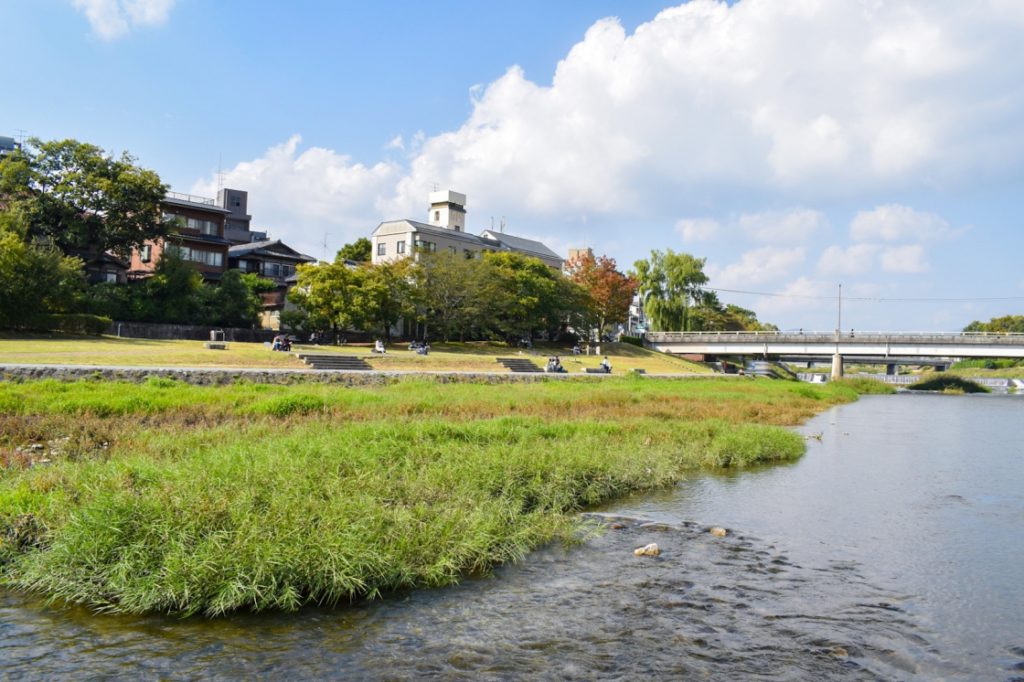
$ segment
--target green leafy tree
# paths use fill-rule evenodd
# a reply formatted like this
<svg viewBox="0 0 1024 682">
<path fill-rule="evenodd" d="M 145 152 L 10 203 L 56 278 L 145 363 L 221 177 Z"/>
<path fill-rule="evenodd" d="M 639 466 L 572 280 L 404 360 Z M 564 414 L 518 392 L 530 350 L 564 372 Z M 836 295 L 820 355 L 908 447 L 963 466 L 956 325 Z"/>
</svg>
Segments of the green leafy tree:
<svg viewBox="0 0 1024 682">
<path fill-rule="evenodd" d="M 367 323 L 364 308 L 358 304 L 362 299 L 360 290 L 365 278 L 359 270 L 346 266 L 342 260 L 333 263 L 303 264 L 297 267 L 298 282 L 289 295 L 289 300 L 306 315 L 303 319 L 291 314 L 287 319 L 291 326 L 300 321 L 307 331 L 333 332 L 336 340 L 341 332 L 347 329 L 364 329 Z"/>
<path fill-rule="evenodd" d="M 512 252 L 486 253 L 484 259 L 493 269 L 497 290 L 494 302 L 495 318 L 494 327 L 509 343 L 524 338 L 533 338 L 537 331 L 545 331 L 551 336 L 556 336 L 572 315 L 584 313 L 589 299 L 582 288 L 569 280 L 560 272 L 552 269 L 538 259 Z"/>
<path fill-rule="evenodd" d="M 758 320 L 755 312 L 732 304 L 722 305 L 713 292 L 707 292 L 701 304 L 692 308 L 689 314 L 690 330 L 695 331 L 777 331 L 777 327 L 771 324 L 763 323 Z"/>
<path fill-rule="evenodd" d="M 996 318 L 991 318 L 989 322 L 974 321 L 962 330 L 968 332 L 1009 333 L 1024 333 L 1024 315 L 1008 315 Z"/>
<path fill-rule="evenodd" d="M 48 241 L 66 254 L 97 254 L 108 251 L 126 258 L 133 247 L 140 247 L 145 240 L 165 236 L 169 228 L 162 219 L 160 204 L 167 189 L 155 172 L 135 166 L 135 159 L 126 153 L 116 158 L 93 145 L 70 139 L 46 142 L 34 138 L 29 141 L 27 152 L 18 152 L 0 161 L 0 205 L 19 209 L 25 217 L 27 239 Z"/>
<path fill-rule="evenodd" d="M 405 317 L 413 316 L 416 311 L 412 272 L 413 264 L 408 258 L 392 262 L 386 262 L 375 265 L 367 264 L 361 266 L 359 274 L 363 280 L 352 304 L 361 308 L 366 331 L 373 331 L 390 340 L 392 327 Z"/>
<path fill-rule="evenodd" d="M 45 315 L 71 311 L 85 284 L 80 260 L 65 256 L 52 247 L 26 242 L 11 216 L 7 215 L 0 219 L 0 328 L 19 329 L 46 328 Z"/>
<path fill-rule="evenodd" d="M 415 299 L 420 307 L 422 320 L 426 323 L 429 334 L 448 341 L 456 337 L 461 341 L 481 335 L 493 322 L 494 314 L 503 293 L 499 288 L 493 268 L 489 261 L 477 258 L 469 259 L 450 253 L 422 254 L 413 272 L 415 279 Z"/>
<path fill-rule="evenodd" d="M 201 324 L 207 320 L 204 313 L 211 290 L 203 286 L 201 275 L 183 260 L 174 249 L 165 249 L 155 267 L 153 275 L 145 281 L 144 293 L 139 312 L 141 320 L 146 321 L 176 324 Z"/>
<path fill-rule="evenodd" d="M 335 260 L 338 261 L 350 260 L 358 263 L 370 262 L 372 257 L 372 244 L 368 238 L 362 237 L 353 242 L 345 245 L 337 252 Z"/>
<path fill-rule="evenodd" d="M 709 281 L 703 270 L 706 260 L 684 253 L 676 253 L 669 249 L 664 252 L 656 250 L 652 251 L 650 258 L 636 261 L 633 275 L 636 280 L 645 313 L 653 330 L 662 331 L 685 331 L 691 329 L 689 317 L 691 307 L 703 304 L 708 294 L 701 288 Z"/>
<path fill-rule="evenodd" d="M 273 291 L 277 287 L 273 281 L 260 277 L 254 273 L 244 273 L 235 269 L 226 271 L 220 281 L 215 287 L 207 287 L 211 292 L 209 299 L 210 305 L 208 317 L 211 324 L 230 327 L 252 328 L 259 325 L 262 308 L 261 294 Z"/>
</svg>

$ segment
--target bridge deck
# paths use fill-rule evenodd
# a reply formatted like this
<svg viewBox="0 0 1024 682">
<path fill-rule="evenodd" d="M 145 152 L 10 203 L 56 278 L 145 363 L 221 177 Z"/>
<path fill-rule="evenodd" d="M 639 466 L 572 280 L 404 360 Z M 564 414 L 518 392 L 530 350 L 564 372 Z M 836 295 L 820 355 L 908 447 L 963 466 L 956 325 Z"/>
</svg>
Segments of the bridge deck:
<svg viewBox="0 0 1024 682">
<path fill-rule="evenodd" d="M 833 354 L 884 357 L 902 356 L 931 357 L 1001 357 L 1024 358 L 1024 334 L 904 332 L 838 332 L 650 332 L 645 335 L 645 344 L 654 349 L 675 354 L 819 356 L 823 354 Z"/>
</svg>

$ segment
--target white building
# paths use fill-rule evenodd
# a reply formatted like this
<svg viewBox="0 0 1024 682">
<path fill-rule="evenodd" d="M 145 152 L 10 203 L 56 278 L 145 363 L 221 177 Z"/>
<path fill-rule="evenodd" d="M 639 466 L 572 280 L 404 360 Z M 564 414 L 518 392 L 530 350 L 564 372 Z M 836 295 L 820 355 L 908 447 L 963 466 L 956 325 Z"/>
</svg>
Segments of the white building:
<svg viewBox="0 0 1024 682">
<path fill-rule="evenodd" d="M 508 251 L 520 253 L 537 258 L 554 269 L 562 269 L 564 260 L 541 242 L 510 235 L 496 230 L 484 230 L 478 236 L 465 232 L 466 216 L 466 195 L 449 190 L 432 192 L 429 196 L 430 205 L 427 223 L 406 219 L 382 222 L 372 233 L 372 263 L 390 261 L 411 256 L 415 258 L 421 253 L 443 253 L 460 254 L 468 258 L 480 257 L 480 253 Z"/>
</svg>

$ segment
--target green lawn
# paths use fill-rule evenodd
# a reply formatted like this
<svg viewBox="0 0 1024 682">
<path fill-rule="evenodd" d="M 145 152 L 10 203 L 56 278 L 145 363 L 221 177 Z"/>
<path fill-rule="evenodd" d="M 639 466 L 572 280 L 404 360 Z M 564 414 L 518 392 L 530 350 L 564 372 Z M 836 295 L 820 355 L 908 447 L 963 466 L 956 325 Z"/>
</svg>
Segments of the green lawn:
<svg viewBox="0 0 1024 682">
<path fill-rule="evenodd" d="M 95 338 L 83 337 L 38 336 L 34 337 L 0 337 L 0 364 L 66 364 L 96 366 L 109 365 L 117 366 L 208 367 L 301 369 L 308 367 L 294 356 L 299 352 L 352 354 L 367 358 L 375 369 L 410 371 L 504 371 L 495 358 L 506 356 L 520 357 L 520 351 L 499 344 L 477 343 L 436 344 L 429 355 L 423 356 L 408 351 L 406 344 L 392 344 L 385 356 L 373 356 L 368 345 L 326 346 L 295 345 L 292 353 L 273 352 L 261 343 L 229 343 L 227 350 L 207 350 L 201 341 L 127 339 L 107 336 Z M 626 344 L 607 344 L 601 349 L 608 357 L 616 373 L 638 368 L 650 373 L 708 373 L 708 369 L 695 363 Z M 521 354 L 543 367 L 548 355 L 559 354 L 566 369 L 571 373 L 581 372 L 586 367 L 597 367 L 603 356 L 571 356 L 571 347 L 546 345 Z"/>
</svg>

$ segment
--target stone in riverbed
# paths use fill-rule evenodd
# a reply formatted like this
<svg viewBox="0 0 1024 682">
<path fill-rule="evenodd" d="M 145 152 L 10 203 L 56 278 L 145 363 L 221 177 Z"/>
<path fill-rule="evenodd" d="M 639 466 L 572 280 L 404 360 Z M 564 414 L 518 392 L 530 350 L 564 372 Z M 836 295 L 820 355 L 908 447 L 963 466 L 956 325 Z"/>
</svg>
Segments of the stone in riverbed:
<svg viewBox="0 0 1024 682">
<path fill-rule="evenodd" d="M 634 556 L 660 556 L 660 549 L 656 543 L 652 543 L 642 547 L 634 549 Z"/>
<path fill-rule="evenodd" d="M 718 537 L 724 537 L 729 533 L 726 529 L 722 527 L 712 527 L 709 531 L 711 535 Z"/>
</svg>

